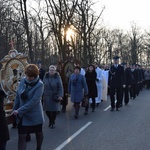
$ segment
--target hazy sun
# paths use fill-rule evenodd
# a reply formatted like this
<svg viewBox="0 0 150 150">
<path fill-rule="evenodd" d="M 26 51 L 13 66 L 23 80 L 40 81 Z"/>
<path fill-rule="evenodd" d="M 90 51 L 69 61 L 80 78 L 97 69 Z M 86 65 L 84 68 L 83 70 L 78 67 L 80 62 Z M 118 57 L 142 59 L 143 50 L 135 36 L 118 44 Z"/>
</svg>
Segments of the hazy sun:
<svg viewBox="0 0 150 150">
<path fill-rule="evenodd" d="M 69 28 L 66 33 L 66 37 L 67 41 L 71 41 L 71 40 L 75 35 L 75 31 L 74 33 L 73 29 Z"/>
</svg>

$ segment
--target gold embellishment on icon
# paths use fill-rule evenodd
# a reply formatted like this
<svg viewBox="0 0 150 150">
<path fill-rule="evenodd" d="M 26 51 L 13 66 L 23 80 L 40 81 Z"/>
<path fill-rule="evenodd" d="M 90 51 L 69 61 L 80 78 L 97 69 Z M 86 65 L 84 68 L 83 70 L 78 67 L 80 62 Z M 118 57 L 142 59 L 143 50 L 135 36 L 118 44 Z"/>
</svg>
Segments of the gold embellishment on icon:
<svg viewBox="0 0 150 150">
<path fill-rule="evenodd" d="M 14 63 L 16 64 L 12 64 L 11 67 L 13 69 L 17 69 L 19 65 L 20 64 Z"/>
</svg>

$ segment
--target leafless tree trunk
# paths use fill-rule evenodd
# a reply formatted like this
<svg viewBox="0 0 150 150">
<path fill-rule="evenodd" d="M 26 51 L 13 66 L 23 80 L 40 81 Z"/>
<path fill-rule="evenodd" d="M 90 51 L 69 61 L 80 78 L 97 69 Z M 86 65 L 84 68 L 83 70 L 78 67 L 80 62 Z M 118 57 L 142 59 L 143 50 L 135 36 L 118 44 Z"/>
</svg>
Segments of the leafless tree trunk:
<svg viewBox="0 0 150 150">
<path fill-rule="evenodd" d="M 27 3 L 26 5 L 27 0 L 20 0 L 20 4 L 22 15 L 24 25 L 25 31 L 26 29 L 27 41 L 29 50 L 29 54 L 30 62 L 33 63 L 34 59 L 32 48 L 32 34 L 29 29 L 28 19 L 27 10 Z"/>
<path fill-rule="evenodd" d="M 130 43 L 131 49 L 130 48 L 132 62 L 134 63 L 138 63 L 139 61 L 139 54 L 141 53 L 141 49 L 140 48 L 142 45 L 143 38 L 141 34 L 140 33 L 139 29 L 136 24 L 132 24 L 131 28 L 131 32 L 130 33 L 132 34 L 129 34 Z"/>
</svg>

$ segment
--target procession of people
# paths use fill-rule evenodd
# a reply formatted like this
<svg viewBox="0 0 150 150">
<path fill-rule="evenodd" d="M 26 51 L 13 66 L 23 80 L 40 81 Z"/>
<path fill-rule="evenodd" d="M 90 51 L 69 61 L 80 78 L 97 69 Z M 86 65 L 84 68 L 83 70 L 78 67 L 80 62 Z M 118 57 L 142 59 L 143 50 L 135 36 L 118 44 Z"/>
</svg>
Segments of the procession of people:
<svg viewBox="0 0 150 150">
<path fill-rule="evenodd" d="M 68 99 L 70 96 L 70 102 L 72 102 L 74 109 L 74 115 L 73 117 L 77 120 L 80 116 L 80 107 L 84 100 L 84 106 L 85 108 L 84 115 L 88 115 L 89 109 L 91 106 L 91 112 L 95 112 L 100 103 L 107 100 L 109 96 L 110 98 L 111 111 L 119 111 L 124 104 L 128 106 L 130 99 L 135 99 L 140 93 L 143 89 L 143 87 L 150 88 L 150 68 L 144 69 L 138 64 L 132 64 L 130 65 L 125 63 L 119 64 L 119 57 L 114 55 L 113 60 L 113 64 L 110 66 L 106 65 L 101 68 L 97 62 L 89 65 L 83 69 L 79 64 L 74 65 L 74 69 L 69 65 L 65 71 L 66 75 L 62 76 L 61 70 L 58 71 L 57 65 L 50 65 L 48 72 L 45 71 L 42 67 L 42 62 L 38 61 L 37 65 L 33 64 L 30 64 L 25 67 L 25 76 L 20 82 L 17 92 L 16 98 L 14 101 L 14 105 L 12 113 L 15 117 L 18 130 L 18 150 L 25 150 L 27 141 L 26 137 L 31 133 L 35 133 L 37 141 L 37 150 L 41 149 L 43 139 L 42 126 L 44 122 L 44 117 L 43 113 L 44 111 L 49 120 L 48 127 L 54 130 L 56 121 L 56 117 L 61 110 L 65 113 L 67 110 Z M 0 150 L 6 150 L 6 141 L 9 140 L 9 136 L 5 119 L 4 121 L 7 135 L 8 135 L 6 139 L 3 144 L 0 144 Z M 63 102 L 63 101 L 65 101 L 65 106 Z M 3 110 L 2 105 L 1 108 Z"/>
</svg>

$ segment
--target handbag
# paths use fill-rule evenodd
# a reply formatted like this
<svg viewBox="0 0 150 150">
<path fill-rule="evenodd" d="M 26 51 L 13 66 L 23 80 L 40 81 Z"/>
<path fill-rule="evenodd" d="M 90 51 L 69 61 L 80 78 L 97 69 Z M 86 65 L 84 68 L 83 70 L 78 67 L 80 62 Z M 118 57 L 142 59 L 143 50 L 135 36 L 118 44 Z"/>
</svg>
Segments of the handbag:
<svg viewBox="0 0 150 150">
<path fill-rule="evenodd" d="M 85 95 L 81 103 L 81 107 L 86 107 L 88 104 L 88 97 L 86 96 Z"/>
<path fill-rule="evenodd" d="M 8 125 L 11 124 L 15 123 L 16 119 L 17 118 L 13 115 L 6 115 L 6 121 Z"/>
</svg>

